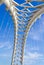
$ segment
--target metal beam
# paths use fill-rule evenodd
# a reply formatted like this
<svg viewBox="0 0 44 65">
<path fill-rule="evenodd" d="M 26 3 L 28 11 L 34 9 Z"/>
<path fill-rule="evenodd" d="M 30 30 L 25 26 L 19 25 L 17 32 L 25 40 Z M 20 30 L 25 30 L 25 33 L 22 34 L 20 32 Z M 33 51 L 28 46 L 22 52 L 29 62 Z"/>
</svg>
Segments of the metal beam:
<svg viewBox="0 0 44 65">
<path fill-rule="evenodd" d="M 12 0 L 5 0 L 5 1 L 4 0 L 0 0 L 0 2 L 2 4 L 4 3 L 7 7 L 8 10 L 10 10 L 10 14 L 11 14 L 14 24 L 14 47 L 13 46 L 12 61 L 11 61 L 11 65 L 23 65 L 23 60 L 24 58 L 23 57 L 24 57 L 24 48 L 25 48 L 25 43 L 26 43 L 27 36 L 30 29 L 31 27 L 34 24 L 35 21 L 34 20 L 40 15 L 44 13 L 44 4 L 41 4 L 41 5 L 36 5 L 36 6 L 33 6 L 30 2 L 31 2 L 32 0 L 26 0 L 25 4 L 30 3 L 30 6 L 24 6 L 24 3 L 20 4 L 17 3 L 18 3 Z M 20 10 L 19 8 L 16 7 L 16 6 L 25 7 L 23 9 Z M 38 1 L 38 2 L 44 2 L 44 0 L 38 0 L 36 2 Z M 34 9 L 35 8 L 34 12 L 33 10 L 32 11 L 29 9 L 28 8 L 33 8 Z M 34 2 L 35 0 L 33 0 Z M 20 12 L 20 13 L 17 12 Z M 22 14 L 24 14 L 22 15 Z M 21 13 L 21 14 L 20 13 Z M 21 15 L 21 16 L 20 16 Z"/>
</svg>

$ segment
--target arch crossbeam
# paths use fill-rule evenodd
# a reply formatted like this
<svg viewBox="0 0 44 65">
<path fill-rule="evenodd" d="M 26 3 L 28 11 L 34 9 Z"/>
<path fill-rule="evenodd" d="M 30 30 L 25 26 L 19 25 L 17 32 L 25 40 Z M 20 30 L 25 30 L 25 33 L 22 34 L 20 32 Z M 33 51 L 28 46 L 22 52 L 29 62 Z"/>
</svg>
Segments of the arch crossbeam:
<svg viewBox="0 0 44 65">
<path fill-rule="evenodd" d="M 19 4 L 12 0 L 6 0 L 4 1 L 4 0 L 0 0 L 0 3 L 5 3 L 6 6 L 7 6 L 7 10 L 10 10 L 10 14 L 12 17 L 14 22 L 14 47 L 13 47 L 12 62 L 11 62 L 11 65 L 23 65 L 23 57 L 24 57 L 24 46 L 25 46 L 26 38 L 27 38 L 27 34 L 28 34 L 28 32 L 34 22 L 35 19 L 38 18 L 39 15 L 41 15 L 42 13 L 44 13 L 44 3 L 41 3 L 42 4 L 36 5 L 35 7 L 32 3 L 34 0 L 33 1 L 32 0 L 26 0 L 25 3 Z M 40 2 L 41 1 L 41 2 L 44 2 L 44 0 L 38 0 Z M 17 6 L 19 6 L 18 8 Z M 32 1 L 32 2 L 31 1 Z"/>
</svg>

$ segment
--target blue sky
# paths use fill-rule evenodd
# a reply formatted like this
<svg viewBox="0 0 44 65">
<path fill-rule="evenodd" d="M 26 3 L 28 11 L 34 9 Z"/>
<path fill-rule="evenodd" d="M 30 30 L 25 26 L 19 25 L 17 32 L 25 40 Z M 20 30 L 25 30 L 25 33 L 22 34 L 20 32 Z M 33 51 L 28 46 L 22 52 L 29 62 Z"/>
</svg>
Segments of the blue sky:
<svg viewBox="0 0 44 65">
<path fill-rule="evenodd" d="M 40 17 L 41 18 L 37 20 L 36 23 L 35 22 L 31 29 L 28 35 L 27 41 L 25 49 L 26 49 L 25 52 L 25 58 L 24 56 L 25 63 L 23 64 L 28 65 L 44 65 L 44 14 Z"/>
<path fill-rule="evenodd" d="M 36 20 L 36 24 L 35 22 L 33 26 L 32 26 L 30 31 L 29 31 L 26 43 L 25 48 L 24 61 L 24 65 L 44 65 L 44 14 L 42 14 L 41 17 Z M 0 65 L 10 65 L 11 63 L 11 59 L 13 46 L 14 40 L 13 42 L 14 38 L 14 29 L 12 17 L 9 15 L 9 10 L 8 13 L 5 9 L 6 6 L 4 4 L 0 6 Z M 14 0 L 20 3 L 24 1 L 23 0 L 19 1 L 20 0 Z M 35 6 L 35 3 L 34 4 Z"/>
</svg>

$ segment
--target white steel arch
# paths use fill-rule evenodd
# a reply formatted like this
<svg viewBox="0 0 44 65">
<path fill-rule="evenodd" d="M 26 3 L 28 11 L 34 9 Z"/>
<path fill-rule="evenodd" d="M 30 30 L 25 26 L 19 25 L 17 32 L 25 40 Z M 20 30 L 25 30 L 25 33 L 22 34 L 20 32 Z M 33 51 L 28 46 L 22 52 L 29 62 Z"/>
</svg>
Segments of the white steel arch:
<svg viewBox="0 0 44 65">
<path fill-rule="evenodd" d="M 27 36 L 29 31 L 31 27 L 36 21 L 37 17 L 38 19 L 40 15 L 41 17 L 41 14 L 44 14 L 44 7 L 42 8 L 37 12 L 35 14 L 29 22 L 29 25 L 28 23 L 25 33 L 26 31 L 26 36 Z M 25 36 L 25 38 L 26 38 L 26 37 Z"/>
<path fill-rule="evenodd" d="M 12 0 L 0 0 L 0 4 L 4 3 L 7 7 L 7 10 L 10 10 L 10 13 L 14 21 L 14 26 L 15 24 L 14 29 L 15 27 L 14 33 L 15 37 L 14 35 L 14 46 L 13 50 L 12 59 L 11 65 L 23 65 L 23 60 L 24 52 L 24 48 L 27 36 L 28 32 L 30 29 L 32 25 L 35 21 L 34 20 L 40 15 L 44 13 L 44 4 L 42 4 L 34 6 L 32 3 L 32 2 L 36 0 L 26 0 L 26 2 L 21 4 L 19 4 Z M 35 2 L 44 2 L 44 0 L 38 0 Z M 17 8 L 18 5 L 21 9 Z M 32 8 L 32 12 L 30 9 L 28 8 Z M 26 5 L 27 4 L 29 5 Z"/>
</svg>

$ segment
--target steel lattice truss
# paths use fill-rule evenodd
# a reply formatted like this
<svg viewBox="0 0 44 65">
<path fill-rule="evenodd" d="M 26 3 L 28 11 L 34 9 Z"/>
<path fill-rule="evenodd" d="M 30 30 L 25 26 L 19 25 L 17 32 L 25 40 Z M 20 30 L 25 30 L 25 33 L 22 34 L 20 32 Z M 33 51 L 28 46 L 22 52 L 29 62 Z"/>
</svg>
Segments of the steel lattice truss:
<svg viewBox="0 0 44 65">
<path fill-rule="evenodd" d="M 12 59 L 11 65 L 23 65 L 23 60 L 24 52 L 24 48 L 27 36 L 28 32 L 30 29 L 32 25 L 38 17 L 40 15 L 43 13 L 44 13 L 44 3 L 38 4 L 40 5 L 35 5 L 35 6 L 31 3 L 34 2 L 44 2 L 44 0 L 36 0 L 38 1 L 34 0 L 27 0 L 23 3 L 22 4 L 18 4 L 18 3 L 12 0 L 7 0 L 3 1 L 5 0 L 0 0 L 0 4 L 4 3 L 7 7 L 6 10 L 10 10 L 10 14 L 12 17 L 14 21 L 14 26 L 15 24 L 14 29 L 15 27 L 14 34 L 15 34 L 14 39 L 14 46 L 13 50 Z"/>
</svg>

